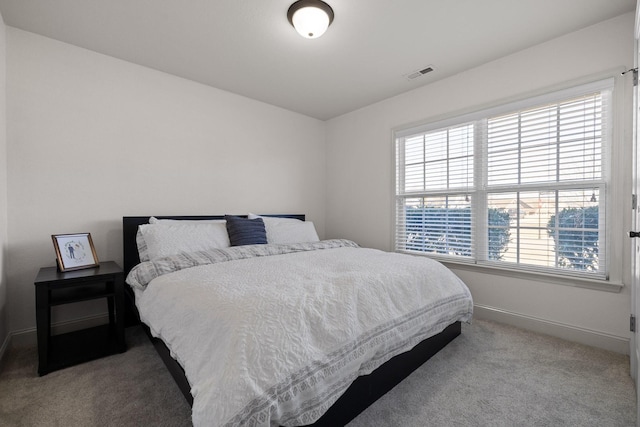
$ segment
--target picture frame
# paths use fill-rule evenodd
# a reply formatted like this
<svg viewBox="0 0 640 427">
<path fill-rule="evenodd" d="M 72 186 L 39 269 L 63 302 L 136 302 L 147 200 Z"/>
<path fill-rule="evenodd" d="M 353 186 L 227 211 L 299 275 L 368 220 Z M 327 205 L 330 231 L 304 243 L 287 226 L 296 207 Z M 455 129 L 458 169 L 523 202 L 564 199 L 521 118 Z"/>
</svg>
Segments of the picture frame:
<svg viewBox="0 0 640 427">
<path fill-rule="evenodd" d="M 99 263 L 90 233 L 76 233 L 74 234 L 59 234 L 51 236 L 56 253 L 58 268 L 60 272 L 98 267 Z"/>
</svg>

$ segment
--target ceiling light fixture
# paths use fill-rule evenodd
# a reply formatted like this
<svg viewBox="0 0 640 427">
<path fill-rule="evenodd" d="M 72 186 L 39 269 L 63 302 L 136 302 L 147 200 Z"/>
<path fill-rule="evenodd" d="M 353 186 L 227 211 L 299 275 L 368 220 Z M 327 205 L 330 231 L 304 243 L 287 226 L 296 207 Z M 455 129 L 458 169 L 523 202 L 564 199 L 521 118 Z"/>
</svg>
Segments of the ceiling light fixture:
<svg viewBox="0 0 640 427">
<path fill-rule="evenodd" d="M 287 17 L 289 21 L 299 34 L 306 38 L 314 39 L 322 36 L 332 22 L 334 17 L 334 13 L 331 7 L 326 3 L 320 0 L 299 0 L 292 4 L 288 10 Z"/>
</svg>

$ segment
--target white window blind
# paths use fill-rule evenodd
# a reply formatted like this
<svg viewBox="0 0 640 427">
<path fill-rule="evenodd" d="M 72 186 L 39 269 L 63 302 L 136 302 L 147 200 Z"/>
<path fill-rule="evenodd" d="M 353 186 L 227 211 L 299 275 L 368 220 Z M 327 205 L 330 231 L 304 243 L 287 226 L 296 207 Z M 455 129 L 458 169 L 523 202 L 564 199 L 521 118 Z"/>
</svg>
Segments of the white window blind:
<svg viewBox="0 0 640 427">
<path fill-rule="evenodd" d="M 395 246 L 398 251 L 429 254 L 444 258 L 530 270 L 604 278 L 607 274 L 607 235 L 606 218 L 608 171 L 607 154 L 610 145 L 611 95 L 613 83 L 611 79 L 547 95 L 396 133 L 396 149 Z"/>
<path fill-rule="evenodd" d="M 472 213 L 469 202 L 474 166 L 473 147 L 474 129 L 473 124 L 464 124 L 459 126 L 436 130 L 431 132 L 408 137 L 403 140 L 403 149 L 397 151 L 399 163 L 404 167 L 398 168 L 397 192 L 403 196 L 399 201 L 402 214 L 397 232 L 405 250 L 427 252 L 452 255 L 471 256 L 472 249 L 471 226 Z"/>
</svg>

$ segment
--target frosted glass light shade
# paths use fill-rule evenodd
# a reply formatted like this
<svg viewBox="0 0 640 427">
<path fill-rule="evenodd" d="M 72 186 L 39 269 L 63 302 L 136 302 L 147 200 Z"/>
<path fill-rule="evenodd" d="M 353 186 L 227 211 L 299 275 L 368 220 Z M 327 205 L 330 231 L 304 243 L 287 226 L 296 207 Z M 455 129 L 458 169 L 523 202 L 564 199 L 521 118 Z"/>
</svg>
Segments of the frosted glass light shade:
<svg viewBox="0 0 640 427">
<path fill-rule="evenodd" d="M 304 37 L 313 39 L 319 37 L 325 33 L 329 25 L 329 16 L 323 11 L 314 7 L 305 7 L 295 12 L 292 18 L 294 27 L 298 33 Z"/>
<path fill-rule="evenodd" d="M 303 37 L 313 39 L 322 36 L 325 32 L 333 19 L 333 11 L 329 5 L 319 0 L 301 0 L 291 5 L 288 11 L 288 18 L 291 23 L 299 34 Z"/>
</svg>

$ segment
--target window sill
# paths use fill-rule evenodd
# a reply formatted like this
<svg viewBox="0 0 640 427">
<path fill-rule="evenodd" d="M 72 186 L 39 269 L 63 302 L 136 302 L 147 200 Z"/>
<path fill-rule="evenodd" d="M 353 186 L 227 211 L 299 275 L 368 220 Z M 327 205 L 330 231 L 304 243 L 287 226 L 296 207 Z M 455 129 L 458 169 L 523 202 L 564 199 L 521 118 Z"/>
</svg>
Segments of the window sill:
<svg viewBox="0 0 640 427">
<path fill-rule="evenodd" d="M 458 262 L 446 259 L 435 257 L 429 257 L 440 262 L 449 268 L 454 269 L 458 269 L 498 275 L 522 279 L 590 289 L 615 293 L 619 293 L 624 287 L 623 283 L 597 279 L 593 279 L 571 276 L 563 276 L 531 271 L 517 270 L 507 268 L 503 268 L 493 265 L 487 265 L 471 263 L 462 261 Z M 414 253 L 411 255 L 422 256 Z"/>
</svg>

